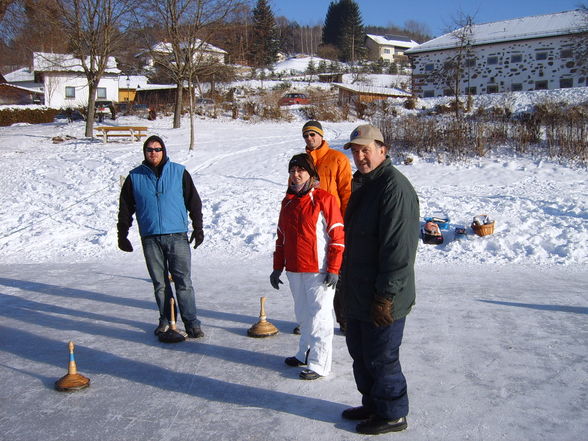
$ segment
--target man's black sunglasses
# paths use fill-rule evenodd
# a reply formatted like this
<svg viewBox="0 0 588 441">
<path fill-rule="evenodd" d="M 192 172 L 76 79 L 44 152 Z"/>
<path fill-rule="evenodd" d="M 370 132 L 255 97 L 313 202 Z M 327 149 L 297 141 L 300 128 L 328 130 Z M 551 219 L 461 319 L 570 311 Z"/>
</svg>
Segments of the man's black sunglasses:
<svg viewBox="0 0 588 441">
<path fill-rule="evenodd" d="M 144 150 L 146 150 L 146 152 L 162 152 L 163 150 L 163 148 L 159 147 L 161 148 L 152 148 L 148 147 Z"/>
</svg>

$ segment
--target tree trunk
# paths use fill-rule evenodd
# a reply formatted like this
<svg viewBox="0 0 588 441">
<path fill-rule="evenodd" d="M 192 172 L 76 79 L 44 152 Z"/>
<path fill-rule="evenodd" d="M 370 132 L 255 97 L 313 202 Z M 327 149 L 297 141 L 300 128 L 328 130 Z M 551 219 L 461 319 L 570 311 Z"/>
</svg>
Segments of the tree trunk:
<svg viewBox="0 0 588 441">
<path fill-rule="evenodd" d="M 175 104 L 173 124 L 173 128 L 181 128 L 181 120 L 183 104 L 183 86 L 182 82 L 178 82 L 176 92 Z"/>
<path fill-rule="evenodd" d="M 88 100 L 87 115 L 85 131 L 85 137 L 93 137 L 93 132 L 95 113 L 95 103 L 96 99 L 97 83 L 89 82 Z"/>
<path fill-rule="evenodd" d="M 189 150 L 194 150 L 195 142 L 194 118 L 194 104 L 193 95 L 194 97 L 193 88 L 193 84 L 191 80 L 189 83 L 189 107 L 190 129 L 190 139 Z"/>
</svg>

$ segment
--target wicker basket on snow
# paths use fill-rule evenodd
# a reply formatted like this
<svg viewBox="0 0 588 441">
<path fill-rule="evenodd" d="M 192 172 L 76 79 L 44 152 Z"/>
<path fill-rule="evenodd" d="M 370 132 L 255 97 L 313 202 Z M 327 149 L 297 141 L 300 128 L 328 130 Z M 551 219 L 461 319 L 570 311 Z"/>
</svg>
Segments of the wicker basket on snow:
<svg viewBox="0 0 588 441">
<path fill-rule="evenodd" d="M 495 221 L 485 224 L 478 224 L 474 222 L 470 225 L 476 235 L 480 236 L 484 236 L 489 235 L 494 233 Z"/>
</svg>

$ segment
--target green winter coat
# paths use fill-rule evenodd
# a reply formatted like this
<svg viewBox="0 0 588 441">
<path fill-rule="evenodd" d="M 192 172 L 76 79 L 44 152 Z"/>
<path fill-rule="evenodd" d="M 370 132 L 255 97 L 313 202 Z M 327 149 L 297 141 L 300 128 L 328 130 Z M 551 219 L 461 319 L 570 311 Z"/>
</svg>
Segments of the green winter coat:
<svg viewBox="0 0 588 441">
<path fill-rule="evenodd" d="M 371 322 L 371 309 L 374 296 L 385 297 L 394 301 L 393 316 L 395 320 L 405 317 L 410 311 L 415 302 L 415 286 L 414 265 L 419 237 L 419 202 L 417 194 L 407 178 L 394 167 L 388 157 L 379 167 L 367 174 L 355 173 L 353 178 L 352 191 L 345 217 L 345 249 L 342 270 L 342 287 L 347 318 Z"/>
</svg>

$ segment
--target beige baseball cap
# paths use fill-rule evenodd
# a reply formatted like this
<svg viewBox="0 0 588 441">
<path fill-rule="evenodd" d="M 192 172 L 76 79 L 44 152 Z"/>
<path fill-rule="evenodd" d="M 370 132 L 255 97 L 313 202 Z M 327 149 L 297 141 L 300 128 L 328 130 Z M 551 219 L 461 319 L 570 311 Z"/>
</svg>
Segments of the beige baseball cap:
<svg viewBox="0 0 588 441">
<path fill-rule="evenodd" d="M 344 149 L 349 149 L 352 144 L 364 145 L 368 145 L 374 141 L 384 142 L 383 136 L 380 130 L 376 127 L 367 123 L 366 125 L 361 125 L 355 128 L 352 132 L 350 136 L 350 141 L 344 145 Z"/>
</svg>

